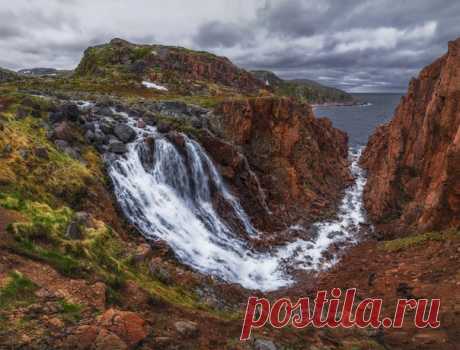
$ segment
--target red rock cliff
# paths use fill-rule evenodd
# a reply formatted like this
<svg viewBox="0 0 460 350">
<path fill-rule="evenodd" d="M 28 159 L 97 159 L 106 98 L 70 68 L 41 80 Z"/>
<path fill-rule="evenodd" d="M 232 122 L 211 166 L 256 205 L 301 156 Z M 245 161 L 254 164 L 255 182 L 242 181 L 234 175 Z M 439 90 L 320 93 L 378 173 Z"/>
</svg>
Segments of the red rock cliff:
<svg viewBox="0 0 460 350">
<path fill-rule="evenodd" d="M 394 118 L 389 124 L 379 127 L 370 139 L 362 158 L 362 163 L 368 172 L 368 180 L 364 194 L 365 204 L 371 219 L 386 233 L 409 233 L 414 231 L 437 230 L 460 225 L 460 39 L 449 43 L 448 52 L 443 56 L 422 70 L 418 78 L 410 82 L 408 92 L 396 110 Z"/>
<path fill-rule="evenodd" d="M 329 119 L 315 119 L 310 105 L 298 103 L 286 98 L 263 97 L 224 102 L 215 111 L 216 116 L 212 121 L 212 128 L 243 153 L 251 170 L 260 183 L 257 185 L 253 177 L 250 188 L 259 185 L 265 194 L 266 203 L 276 218 L 286 218 L 291 222 L 300 218 L 313 219 L 330 214 L 345 185 L 350 179 L 347 157 L 347 135 L 333 127 Z M 245 188 L 245 181 L 241 181 L 241 162 L 234 162 L 222 159 L 226 154 L 219 149 L 208 144 L 208 150 L 218 162 L 225 165 L 224 170 L 244 195 L 248 192 Z M 243 200 L 250 212 L 254 210 L 254 206 Z"/>
</svg>

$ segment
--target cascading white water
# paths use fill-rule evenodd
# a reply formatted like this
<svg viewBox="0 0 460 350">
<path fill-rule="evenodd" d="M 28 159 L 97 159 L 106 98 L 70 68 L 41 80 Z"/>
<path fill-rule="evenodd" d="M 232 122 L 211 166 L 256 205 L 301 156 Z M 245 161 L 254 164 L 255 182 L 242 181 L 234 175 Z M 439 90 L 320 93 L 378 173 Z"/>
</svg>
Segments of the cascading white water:
<svg viewBox="0 0 460 350">
<path fill-rule="evenodd" d="M 361 199 L 365 179 L 357 163 L 359 152 L 352 155 L 352 170 L 357 179 L 355 184 L 346 191 L 337 220 L 316 224 L 318 236 L 315 242 L 300 239 L 282 246 L 271 252 L 258 252 L 250 249 L 245 241 L 233 232 L 230 227 L 218 214 L 212 203 L 212 189 L 218 190 L 250 236 L 257 234 L 248 217 L 237 200 L 227 189 L 219 173 L 213 163 L 199 144 L 185 136 L 184 153 L 180 152 L 170 141 L 158 134 L 154 128 L 147 127 L 146 129 L 137 129 L 139 138 L 128 146 L 128 153 L 109 162 L 109 173 L 113 181 L 117 198 L 126 216 L 148 238 L 161 239 L 167 242 L 182 262 L 191 266 L 202 273 L 211 274 L 230 282 L 236 282 L 249 289 L 274 290 L 292 283 L 294 279 L 285 272 L 286 265 L 304 269 L 320 268 L 322 264 L 322 254 L 332 243 L 343 240 L 352 240 L 357 226 L 364 221 Z M 143 138 L 147 133 L 156 138 L 153 159 L 147 156 Z M 134 127 L 134 121 L 129 122 Z"/>
</svg>

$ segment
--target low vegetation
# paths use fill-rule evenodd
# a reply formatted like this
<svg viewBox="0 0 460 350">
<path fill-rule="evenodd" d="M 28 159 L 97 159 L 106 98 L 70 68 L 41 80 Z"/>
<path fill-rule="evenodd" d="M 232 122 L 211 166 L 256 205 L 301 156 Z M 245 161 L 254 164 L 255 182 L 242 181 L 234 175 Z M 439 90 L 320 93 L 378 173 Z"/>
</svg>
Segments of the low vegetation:
<svg viewBox="0 0 460 350">
<path fill-rule="evenodd" d="M 388 252 L 396 252 L 403 251 L 415 247 L 420 246 L 430 241 L 443 241 L 456 239 L 456 240 L 460 239 L 460 232 L 456 230 L 447 230 L 449 231 L 433 232 L 429 232 L 410 236 L 389 241 L 382 242 L 380 247 L 384 250 Z"/>
</svg>

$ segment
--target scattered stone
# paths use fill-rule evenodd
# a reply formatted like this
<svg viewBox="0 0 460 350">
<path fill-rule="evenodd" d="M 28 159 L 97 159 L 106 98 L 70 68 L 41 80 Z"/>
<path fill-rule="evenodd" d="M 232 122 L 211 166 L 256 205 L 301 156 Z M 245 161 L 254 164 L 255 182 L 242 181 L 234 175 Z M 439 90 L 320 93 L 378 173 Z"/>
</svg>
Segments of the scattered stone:
<svg viewBox="0 0 460 350">
<path fill-rule="evenodd" d="M 113 116 L 114 113 L 113 112 L 111 108 L 109 107 L 103 106 L 105 107 L 96 107 L 95 112 L 96 113 L 105 116 Z"/>
<path fill-rule="evenodd" d="M 55 139 L 59 139 L 71 142 L 74 140 L 74 135 L 70 126 L 66 121 L 60 123 L 55 127 L 53 131 L 53 135 Z"/>
<path fill-rule="evenodd" d="M 171 284 L 171 277 L 168 271 L 160 265 L 160 260 L 154 258 L 152 259 L 151 259 L 148 266 L 149 272 L 152 276 L 156 278 L 160 281 L 166 284 Z"/>
<path fill-rule="evenodd" d="M 126 143 L 130 142 L 134 140 L 136 136 L 136 132 L 129 126 L 125 124 L 119 124 L 114 127 L 114 133 L 122 142 Z"/>
<path fill-rule="evenodd" d="M 6 156 L 12 153 L 12 145 L 8 143 L 9 144 L 7 144 L 3 147 L 2 154 L 4 156 Z"/>
<path fill-rule="evenodd" d="M 170 131 L 167 135 L 167 137 L 172 143 L 181 148 L 183 148 L 185 145 L 185 139 L 184 135 L 175 131 Z"/>
<path fill-rule="evenodd" d="M 48 150 L 44 147 L 40 147 L 35 149 L 35 156 L 39 158 L 45 159 L 49 159 L 49 157 Z"/>
<path fill-rule="evenodd" d="M 90 143 L 92 143 L 95 139 L 95 133 L 91 130 L 87 130 L 85 134 L 85 140 Z"/>
<path fill-rule="evenodd" d="M 145 128 L 146 125 L 143 119 L 141 117 L 137 122 L 137 127 L 142 129 Z"/>
<path fill-rule="evenodd" d="M 127 311 L 121 311 L 112 308 L 106 311 L 99 319 L 99 326 L 106 328 L 109 331 L 115 334 L 127 344 L 130 349 L 134 347 L 147 337 L 148 333 L 145 325 L 145 321 L 135 313 Z"/>
<path fill-rule="evenodd" d="M 151 256 L 152 252 L 151 246 L 147 243 L 143 243 L 137 247 L 136 251 L 133 256 L 133 259 L 135 263 L 139 263 L 144 262 L 147 258 Z"/>
<path fill-rule="evenodd" d="M 66 237 L 67 237 L 74 240 L 79 240 L 83 238 L 83 233 L 80 226 L 75 219 L 69 223 L 69 224 L 66 231 Z"/>
<path fill-rule="evenodd" d="M 48 120 L 53 124 L 55 124 L 64 121 L 65 117 L 64 113 L 61 111 L 53 111 L 55 112 L 50 112 L 48 116 Z"/>
<path fill-rule="evenodd" d="M 24 160 L 27 160 L 29 158 L 30 152 L 29 150 L 25 149 L 20 149 L 19 152 L 20 157 Z"/>
<path fill-rule="evenodd" d="M 64 117 L 71 121 L 77 121 L 78 117 L 79 117 L 80 113 L 79 109 L 77 105 L 73 103 L 65 103 L 61 108 Z"/>
<path fill-rule="evenodd" d="M 64 326 L 64 325 L 63 321 L 58 318 L 52 318 L 47 320 L 48 324 L 57 329 L 63 328 Z"/>
<path fill-rule="evenodd" d="M 163 133 L 167 133 L 171 130 L 171 126 L 168 124 L 163 122 L 159 122 L 157 128 L 158 132 Z"/>
<path fill-rule="evenodd" d="M 54 143 L 57 149 L 60 151 L 64 152 L 66 148 L 70 147 L 69 146 L 68 142 L 64 140 L 57 139 Z"/>
<path fill-rule="evenodd" d="M 107 123 L 101 123 L 100 126 L 100 130 L 104 133 L 108 135 L 113 133 L 113 126 L 111 124 Z"/>
<path fill-rule="evenodd" d="M 277 348 L 275 344 L 270 340 L 260 339 L 256 339 L 254 343 L 254 350 L 277 350 Z"/>
<path fill-rule="evenodd" d="M 128 347 L 126 343 L 121 340 L 119 336 L 104 329 L 102 329 L 97 336 L 94 346 L 96 350 L 124 350 L 128 349 Z"/>
<path fill-rule="evenodd" d="M 127 152 L 128 151 L 126 146 L 123 142 L 117 141 L 113 142 L 112 141 L 109 145 L 109 151 L 116 154 L 123 154 Z"/>
<path fill-rule="evenodd" d="M 178 321 L 174 323 L 174 326 L 176 330 L 181 336 L 190 338 L 197 337 L 199 334 L 199 330 L 198 325 L 196 322 L 190 321 Z"/>
</svg>

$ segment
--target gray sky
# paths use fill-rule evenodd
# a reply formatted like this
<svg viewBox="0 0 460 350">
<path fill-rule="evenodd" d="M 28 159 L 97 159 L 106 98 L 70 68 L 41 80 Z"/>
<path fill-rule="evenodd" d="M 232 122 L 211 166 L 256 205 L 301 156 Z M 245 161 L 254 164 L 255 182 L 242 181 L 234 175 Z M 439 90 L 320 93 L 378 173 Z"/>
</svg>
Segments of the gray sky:
<svg viewBox="0 0 460 350">
<path fill-rule="evenodd" d="M 161 0 L 0 0 L 0 66 L 12 69 L 39 67 L 74 68 L 78 63 L 86 46 L 105 42 L 116 36 L 135 42 L 168 44 L 206 50 L 226 56 L 244 68 L 272 70 L 284 78 L 309 78 L 350 91 L 405 91 L 409 78 L 447 50 L 447 41 L 460 37 L 460 0 L 378 0 L 367 1 L 349 0 Z"/>
</svg>

